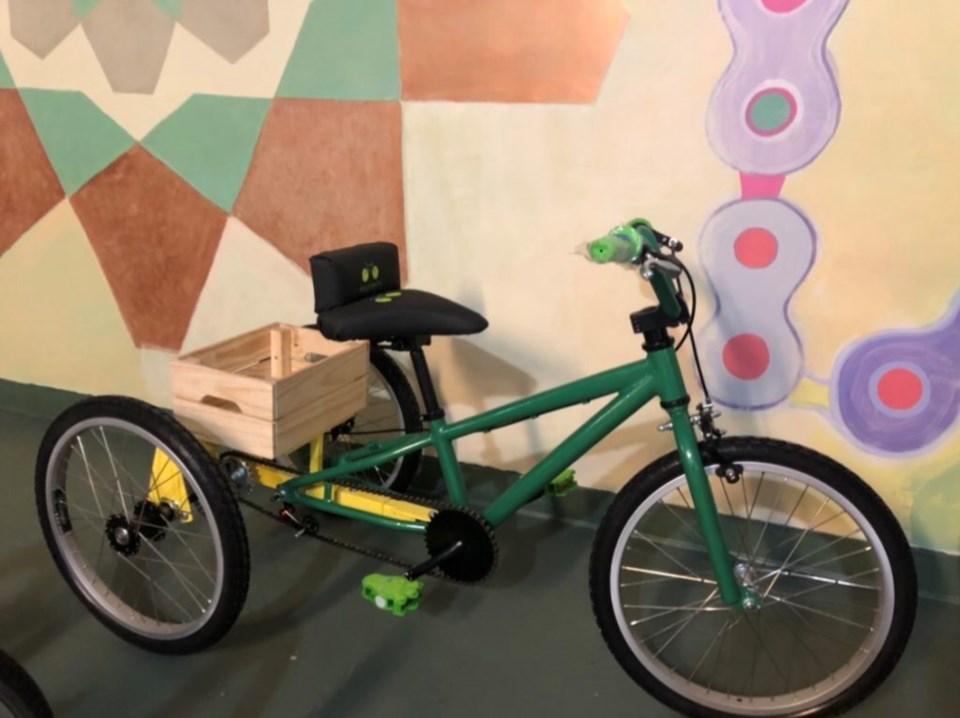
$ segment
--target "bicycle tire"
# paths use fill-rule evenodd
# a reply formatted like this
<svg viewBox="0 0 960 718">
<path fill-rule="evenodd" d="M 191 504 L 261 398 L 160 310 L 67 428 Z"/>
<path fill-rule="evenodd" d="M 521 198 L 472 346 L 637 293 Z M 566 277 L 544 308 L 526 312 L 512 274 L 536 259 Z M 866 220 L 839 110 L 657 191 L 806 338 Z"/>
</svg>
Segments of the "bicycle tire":
<svg viewBox="0 0 960 718">
<path fill-rule="evenodd" d="M 732 611 L 727 617 L 711 583 L 698 528 L 682 488 L 686 485 L 678 453 L 668 454 L 641 471 L 619 492 L 598 529 L 591 557 L 590 575 L 591 597 L 598 626 L 613 655 L 635 682 L 669 707 L 689 716 L 833 716 L 864 700 L 889 674 L 901 656 L 913 627 L 917 600 L 916 575 L 909 546 L 893 514 L 870 487 L 842 465 L 814 451 L 784 442 L 753 438 L 723 439 L 714 459 L 741 466 L 745 470 L 737 488 L 707 469 L 728 545 L 742 582 L 756 592 L 761 604 L 755 613 Z M 743 689 L 747 678 L 739 669 L 753 643 L 749 696 Z M 796 688 L 790 680 L 802 668 L 814 683 Z M 786 652 L 765 644 L 779 632 Z M 733 506 L 732 492 L 743 493 L 743 502 Z M 846 533 L 841 522 L 849 519 L 856 532 Z M 672 592 L 675 603 L 659 605 Z M 787 594 L 785 584 L 803 588 Z M 825 551 L 832 548 L 835 556 L 824 561 Z M 777 471 L 781 479 L 763 483 Z M 820 662 L 812 669 L 808 654 Z M 876 560 L 876 574 L 866 567 Z M 723 654 L 729 638 L 732 652 Z M 793 497 L 800 496 L 788 516 Z"/>
<path fill-rule="evenodd" d="M 41 689 L 25 669 L 6 652 L 0 650 L 0 716 L 8 716 L 12 718 L 52 718 L 52 711 Z"/>
<path fill-rule="evenodd" d="M 169 414 L 136 399 L 109 396 L 87 399 L 68 408 L 53 421 L 40 444 L 35 477 L 36 503 L 45 541 L 59 570 L 77 597 L 102 624 L 128 642 L 154 652 L 174 654 L 197 652 L 222 638 L 241 614 L 249 586 L 250 566 L 247 536 L 233 491 L 199 441 Z M 171 474 L 163 474 L 171 463 L 183 478 L 185 497 L 182 507 L 160 506 L 152 498 Z M 158 479 L 157 456 L 166 460 L 158 472 L 164 479 Z"/>
</svg>

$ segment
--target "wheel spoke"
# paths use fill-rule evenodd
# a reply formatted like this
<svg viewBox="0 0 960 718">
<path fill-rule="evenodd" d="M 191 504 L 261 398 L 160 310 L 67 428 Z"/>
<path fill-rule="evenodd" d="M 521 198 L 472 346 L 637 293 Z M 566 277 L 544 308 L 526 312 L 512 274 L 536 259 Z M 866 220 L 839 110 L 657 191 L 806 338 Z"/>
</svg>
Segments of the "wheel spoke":
<svg viewBox="0 0 960 718">
<path fill-rule="evenodd" d="M 689 625 L 696 617 L 706 610 L 707 604 L 717 596 L 719 589 L 715 587 L 711 592 L 699 605 L 690 616 L 683 621 L 683 622 L 664 644 L 654 653 L 654 657 L 658 657 Z"/>
<path fill-rule="evenodd" d="M 758 630 L 753 624 L 748 616 L 744 614 L 745 622 L 754 634 L 760 647 L 770 660 L 772 665 L 783 682 L 788 691 L 790 687 L 787 677 L 785 677 L 776 660 L 770 651 Z"/>
<path fill-rule="evenodd" d="M 94 485 L 94 481 L 89 462 L 87 458 L 85 449 L 81 438 L 77 436 L 77 443 L 79 446 L 79 453 L 86 469 L 88 482 L 96 504 L 99 514 L 101 518 L 106 518 L 103 511 L 99 496 Z M 72 444 L 70 448 L 74 448 Z"/>
<path fill-rule="evenodd" d="M 804 539 L 812 529 L 809 526 L 796 540 L 787 557 L 779 569 L 775 573 L 772 580 L 765 590 L 764 597 L 772 590 L 779 578 L 783 570 L 791 566 L 790 561 Z M 820 506 L 814 516 L 815 520 L 830 501 L 830 497 L 825 497 L 824 501 Z M 762 581 L 769 576 L 769 574 L 758 580 Z"/>
<path fill-rule="evenodd" d="M 774 601 L 799 609 L 805 610 L 818 615 L 831 619 L 835 621 L 867 630 L 871 630 L 871 626 L 854 621 L 810 606 L 774 595 L 770 595 L 769 598 Z"/>
<path fill-rule="evenodd" d="M 702 579 L 702 577 L 660 546 L 659 542 L 641 533 L 634 531 L 631 535 L 642 539 L 676 565 L 686 571 L 688 576 L 697 579 Z"/>
<path fill-rule="evenodd" d="M 663 499 L 661 499 L 660 504 L 675 517 L 679 524 L 698 542 L 702 543 L 704 541 L 698 525 L 696 529 L 688 522 L 684 518 L 680 516 L 672 506 Z"/>
<path fill-rule="evenodd" d="M 726 634 L 738 625 L 741 620 L 741 616 L 737 616 L 736 620 L 731 623 L 731 617 L 727 617 L 719 632 L 716 634 L 707 648 L 702 654 L 699 660 L 687 677 L 687 682 L 690 683 L 693 677 L 710 653 L 713 648 Z"/>
<path fill-rule="evenodd" d="M 662 578 L 662 580 L 676 580 L 689 581 L 704 584 L 715 585 L 717 581 L 702 577 L 686 574 L 680 574 L 626 565 L 621 568 L 625 571 L 657 576 Z"/>
</svg>

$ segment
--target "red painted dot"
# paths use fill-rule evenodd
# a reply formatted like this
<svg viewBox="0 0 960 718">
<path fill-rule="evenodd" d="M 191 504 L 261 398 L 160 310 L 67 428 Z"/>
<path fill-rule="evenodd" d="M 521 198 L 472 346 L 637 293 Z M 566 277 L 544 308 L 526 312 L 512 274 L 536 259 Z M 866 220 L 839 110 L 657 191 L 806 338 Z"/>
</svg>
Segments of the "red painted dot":
<svg viewBox="0 0 960 718">
<path fill-rule="evenodd" d="M 740 263 L 746 267 L 758 269 L 767 267 L 774 261 L 778 253 L 778 243 L 774 234 L 766 229 L 758 227 L 751 227 L 740 233 L 736 239 L 734 245 L 735 256 Z"/>
<path fill-rule="evenodd" d="M 724 365 L 730 374 L 742 380 L 754 380 L 760 378 L 768 368 L 770 360 L 770 355 L 766 340 L 755 334 L 744 333 L 733 337 L 725 345 L 722 352 L 722 358 Z"/>
<path fill-rule="evenodd" d="M 897 368 L 885 373 L 879 380 L 877 387 L 877 394 L 881 402 L 892 410 L 906 410 L 915 406 L 921 399 L 923 395 L 923 382 L 917 374 L 907 369 Z"/>
<path fill-rule="evenodd" d="M 808 0 L 762 0 L 762 4 L 770 11 L 776 13 L 787 13 L 791 12 L 804 4 Z"/>
</svg>

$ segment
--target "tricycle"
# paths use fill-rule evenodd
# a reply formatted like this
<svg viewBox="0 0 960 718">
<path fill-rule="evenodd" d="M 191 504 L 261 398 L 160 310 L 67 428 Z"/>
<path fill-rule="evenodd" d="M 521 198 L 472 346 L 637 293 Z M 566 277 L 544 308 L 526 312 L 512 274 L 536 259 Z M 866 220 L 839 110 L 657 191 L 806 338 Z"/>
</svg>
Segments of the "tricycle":
<svg viewBox="0 0 960 718">
<path fill-rule="evenodd" d="M 796 444 L 765 438 L 724 436 L 706 386 L 694 410 L 676 354 L 688 338 L 699 370 L 693 326 L 696 289 L 679 255 L 683 243 L 636 219 L 585 246 L 590 260 L 632 268 L 652 284 L 657 303 L 630 315 L 632 330 L 642 336 L 645 357 L 460 420 L 447 421 L 423 352 L 432 337 L 475 334 L 488 326 L 480 314 L 434 294 L 401 287 L 397 247 L 377 242 L 323 253 L 311 258 L 318 322 L 306 331 L 336 342 L 364 342 L 364 403 L 327 417 L 337 422 L 305 441 L 301 422 L 290 429 L 295 448 L 243 451 L 204 429 L 201 413 L 188 419 L 127 397 L 94 397 L 71 406 L 53 422 L 42 441 L 36 469 L 36 494 L 42 530 L 57 566 L 79 599 L 106 627 L 133 644 L 161 653 L 186 653 L 209 647 L 225 635 L 242 611 L 251 573 L 241 505 L 285 521 L 294 532 L 373 556 L 399 571 L 365 577 L 360 591 L 376 607 L 401 617 L 429 598 L 429 580 L 477 583 L 494 573 L 498 560 L 497 527 L 545 491 L 560 495 L 574 487 L 571 465 L 650 401 L 658 400 L 677 449 L 644 467 L 617 493 L 596 533 L 590 564 L 590 592 L 598 628 L 616 660 L 637 683 L 667 705 L 689 715 L 809 716 L 841 712 L 865 698 L 893 670 L 911 633 L 918 591 L 909 545 L 891 511 L 865 482 L 834 460 Z M 607 397 L 594 414 L 483 509 L 473 507 L 453 445 L 457 439 Z M 326 535 L 322 518 L 330 514 L 424 537 L 425 554 L 411 561 Z M 435 451 L 446 492 L 443 498 L 408 493 L 425 448 Z M 270 356 L 255 363 L 265 377 L 264 360 L 289 367 L 290 336 L 276 334 Z M 408 353 L 422 399 L 421 404 L 390 351 Z M 307 352 L 296 360 L 305 365 L 318 358 Z M 687 327 L 678 344 L 670 330 Z"/>
</svg>

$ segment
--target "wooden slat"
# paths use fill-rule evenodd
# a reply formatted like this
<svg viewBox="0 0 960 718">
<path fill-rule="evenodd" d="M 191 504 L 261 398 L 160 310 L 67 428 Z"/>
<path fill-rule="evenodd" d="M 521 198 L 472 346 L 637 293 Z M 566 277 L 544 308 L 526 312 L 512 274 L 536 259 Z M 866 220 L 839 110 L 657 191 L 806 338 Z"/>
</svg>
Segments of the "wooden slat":
<svg viewBox="0 0 960 718">
<path fill-rule="evenodd" d="M 291 332 L 289 328 L 281 326 L 270 329 L 270 342 L 271 346 L 270 363 L 270 378 L 281 379 L 291 374 Z"/>
<path fill-rule="evenodd" d="M 205 365 L 227 372 L 235 372 L 270 356 L 270 338 L 269 329 L 281 325 L 273 324 L 231 338 L 180 357 L 180 360 L 196 360 Z"/>
<path fill-rule="evenodd" d="M 275 458 L 274 422 L 229 412 L 211 406 L 174 398 L 174 412 L 177 418 L 192 432 L 202 440 L 266 458 Z"/>
<path fill-rule="evenodd" d="M 367 377 L 362 377 L 340 386 L 324 396 L 323 400 L 304 406 L 289 414 L 282 416 L 278 419 L 275 443 L 277 454 L 287 453 L 307 443 L 331 428 L 347 420 L 356 414 L 358 405 L 362 406 L 367 396 Z"/>
<path fill-rule="evenodd" d="M 200 403 L 207 397 L 228 401 L 236 404 L 244 415 L 270 420 L 274 419 L 274 389 L 271 383 L 262 379 L 224 372 L 210 367 L 174 360 L 171 364 L 171 382 L 174 398 Z"/>
<path fill-rule="evenodd" d="M 345 384 L 367 375 L 369 362 L 366 347 L 358 346 L 326 358 L 320 362 L 309 366 L 276 384 L 275 389 L 275 407 L 276 415 L 282 417 L 304 406 L 323 400 L 326 394 Z M 365 404 L 360 404 L 355 410 L 362 408 Z"/>
</svg>

